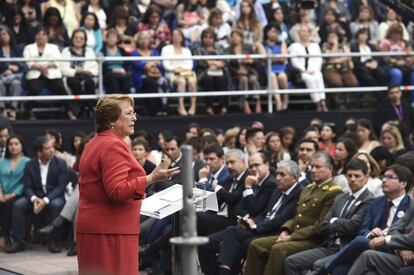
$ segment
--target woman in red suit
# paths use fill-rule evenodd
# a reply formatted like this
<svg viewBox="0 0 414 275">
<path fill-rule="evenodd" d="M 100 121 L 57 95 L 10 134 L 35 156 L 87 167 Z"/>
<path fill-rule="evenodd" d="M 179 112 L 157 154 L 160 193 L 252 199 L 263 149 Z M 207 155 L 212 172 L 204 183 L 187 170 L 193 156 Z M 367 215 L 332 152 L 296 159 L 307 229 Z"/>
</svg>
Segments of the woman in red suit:
<svg viewBox="0 0 414 275">
<path fill-rule="evenodd" d="M 180 172 L 177 168 L 169 169 L 170 160 L 163 161 L 150 175 L 146 175 L 143 169 L 136 160 L 127 144 L 123 141 L 123 137 L 133 134 L 136 115 L 133 108 L 134 104 L 132 97 L 124 95 L 109 95 L 100 99 L 96 108 L 96 136 L 86 144 L 80 163 L 79 169 L 80 173 L 79 184 L 80 196 L 77 223 L 77 245 L 79 274 L 96 274 L 121 275 L 138 274 L 138 242 L 140 230 L 139 212 L 146 187 L 154 182 L 166 179 Z"/>
</svg>

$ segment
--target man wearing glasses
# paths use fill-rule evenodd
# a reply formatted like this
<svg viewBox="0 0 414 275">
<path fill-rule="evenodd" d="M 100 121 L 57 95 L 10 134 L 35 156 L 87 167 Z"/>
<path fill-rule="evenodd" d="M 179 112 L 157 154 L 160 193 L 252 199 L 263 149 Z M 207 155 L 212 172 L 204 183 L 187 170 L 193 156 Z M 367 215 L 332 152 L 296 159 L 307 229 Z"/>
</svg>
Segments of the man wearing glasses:
<svg viewBox="0 0 414 275">
<path fill-rule="evenodd" d="M 371 249 L 386 251 L 383 246 L 387 243 L 388 234 L 390 231 L 390 226 L 403 217 L 410 204 L 410 198 L 406 193 L 411 187 L 411 179 L 412 175 L 408 168 L 395 164 L 386 169 L 382 178 L 383 183 L 382 187 L 385 195 L 374 199 L 365 218 L 358 236 L 352 241 L 344 247 L 324 264 L 319 266 L 315 266 L 312 274 L 325 274 L 329 273 L 334 275 L 345 274 L 357 274 L 356 269 L 362 265 L 361 261 L 357 259 L 358 264 L 350 270 L 356 259 L 365 251 Z M 383 274 L 395 274 L 395 271 L 390 273 L 380 273 Z"/>
<path fill-rule="evenodd" d="M 332 159 L 327 152 L 319 151 L 313 156 L 311 163 L 311 170 L 313 182 L 305 187 L 301 193 L 298 201 L 295 216 L 291 219 L 285 222 L 280 228 L 280 234 L 268 237 L 259 238 L 252 241 L 249 246 L 247 256 L 245 274 L 248 275 L 280 275 L 284 274 L 284 262 L 286 257 L 299 252 L 317 247 L 322 237 L 321 232 L 321 223 L 331 207 L 336 196 L 343 192 L 341 187 L 334 182 L 332 178 L 333 174 L 333 166 Z"/>
</svg>

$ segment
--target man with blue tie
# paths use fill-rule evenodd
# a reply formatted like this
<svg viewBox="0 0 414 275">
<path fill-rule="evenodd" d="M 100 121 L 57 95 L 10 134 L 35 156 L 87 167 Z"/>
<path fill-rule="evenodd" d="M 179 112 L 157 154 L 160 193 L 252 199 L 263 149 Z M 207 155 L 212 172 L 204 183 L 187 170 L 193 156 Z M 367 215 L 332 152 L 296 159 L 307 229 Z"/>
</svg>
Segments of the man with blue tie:
<svg viewBox="0 0 414 275">
<path fill-rule="evenodd" d="M 370 250 L 367 250 L 361 254 L 352 266 L 349 272 L 352 275 L 375 274 L 381 275 L 396 274 L 400 268 L 413 263 L 414 255 L 414 201 L 411 201 L 410 206 L 405 215 L 392 225 L 386 233 L 380 236 L 377 236 L 369 241 L 369 246 Z M 408 186 L 412 178 L 412 173 L 405 167 L 398 165 L 391 165 L 385 172 L 383 177 L 385 185 L 397 185 L 403 182 Z"/>
<path fill-rule="evenodd" d="M 378 246 L 375 240 L 381 240 L 388 233 L 390 226 L 403 217 L 409 206 L 410 202 L 410 198 L 406 193 L 410 187 L 410 177 L 407 178 L 407 174 L 411 174 L 407 168 L 397 164 L 387 167 L 384 172 L 382 189 L 385 195 L 374 199 L 366 215 L 358 236 L 334 255 L 330 258 L 315 262 L 312 274 L 316 274 L 320 275 L 329 273 L 335 275 L 348 274 L 349 270 L 354 262 L 360 254 L 369 249 Z"/>
<path fill-rule="evenodd" d="M 221 185 L 224 181 L 229 175 L 228 169 L 224 163 L 224 152 L 221 146 L 217 144 L 213 144 L 204 148 L 203 152 L 204 156 L 204 160 L 207 165 L 199 170 L 199 183 L 202 183 L 206 185 L 206 190 L 212 191 L 213 183 Z"/>
<path fill-rule="evenodd" d="M 366 185 L 369 179 L 368 166 L 361 160 L 357 159 L 353 159 L 345 166 L 345 173 L 349 187 L 351 191 L 340 195 L 336 197 L 332 207 L 324 219 L 321 226 L 321 232 L 324 237 L 322 245 L 316 248 L 297 253 L 290 256 L 285 260 L 285 274 L 290 275 L 299 274 L 307 270 L 312 269 L 314 262 L 320 259 L 336 253 L 342 246 L 354 238 L 358 233 L 361 224 L 368 210 L 370 204 L 374 198 L 373 194 L 369 191 Z"/>
<path fill-rule="evenodd" d="M 298 180 L 301 174 L 299 167 L 295 162 L 289 160 L 287 161 L 280 161 L 277 166 L 276 175 L 276 180 L 277 188 L 272 194 L 265 210 L 257 216 L 246 218 L 244 222 L 240 221 L 238 226 L 231 226 L 222 231 L 209 236 L 210 242 L 206 245 L 199 248 L 199 257 L 202 270 L 206 275 L 229 274 L 234 274 L 239 272 L 239 263 L 246 253 L 249 243 L 254 239 L 263 236 L 274 234 L 285 221 L 292 217 L 296 208 L 296 204 L 304 183 L 299 183 Z"/>
<path fill-rule="evenodd" d="M 244 182 L 248 175 L 246 163 L 246 157 L 243 151 L 239 149 L 230 149 L 225 155 L 226 166 L 229 172 L 229 176 L 223 181 L 221 185 L 213 181 L 212 188 L 216 194 L 218 202 L 219 210 L 218 212 L 209 211 L 205 212 L 197 212 L 197 230 L 199 235 L 204 236 L 223 230 L 228 226 L 236 224 L 236 216 L 235 209 L 238 203 L 240 202 L 244 188 Z"/>
</svg>

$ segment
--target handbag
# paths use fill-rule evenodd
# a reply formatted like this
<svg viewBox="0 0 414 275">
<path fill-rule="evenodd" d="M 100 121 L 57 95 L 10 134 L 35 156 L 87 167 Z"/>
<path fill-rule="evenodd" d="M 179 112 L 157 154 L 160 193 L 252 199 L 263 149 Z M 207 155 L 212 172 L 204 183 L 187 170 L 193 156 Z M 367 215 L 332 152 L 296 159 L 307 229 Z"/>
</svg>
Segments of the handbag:
<svg viewBox="0 0 414 275">
<path fill-rule="evenodd" d="M 207 68 L 207 75 L 210 76 L 223 76 L 223 74 L 224 74 L 222 69 L 213 69 L 209 68 L 208 70 Z"/>
<path fill-rule="evenodd" d="M 303 83 L 302 74 L 300 70 L 300 69 L 290 66 L 287 70 L 288 79 L 295 85 L 299 85 Z"/>
<path fill-rule="evenodd" d="M 155 66 L 150 66 L 150 67 L 145 69 L 145 75 L 150 78 L 159 78 L 161 77 L 161 73 L 158 67 L 154 65 Z"/>
</svg>

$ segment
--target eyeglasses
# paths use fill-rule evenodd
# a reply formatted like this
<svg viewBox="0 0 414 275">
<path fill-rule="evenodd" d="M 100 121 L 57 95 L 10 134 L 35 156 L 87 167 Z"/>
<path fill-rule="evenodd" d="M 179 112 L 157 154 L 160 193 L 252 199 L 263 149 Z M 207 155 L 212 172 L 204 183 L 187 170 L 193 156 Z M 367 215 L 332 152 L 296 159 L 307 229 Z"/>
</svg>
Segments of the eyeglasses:
<svg viewBox="0 0 414 275">
<path fill-rule="evenodd" d="M 252 167 L 256 168 L 259 167 L 263 164 L 265 163 L 253 163 L 249 165 L 249 168 L 254 168 Z"/>
<path fill-rule="evenodd" d="M 384 180 L 394 180 L 392 179 L 396 180 L 399 180 L 399 177 L 397 176 L 387 175 L 383 175 L 379 177 L 381 178 L 379 179 Z"/>
<path fill-rule="evenodd" d="M 124 114 L 130 117 L 136 117 L 137 115 L 138 114 L 134 111 L 130 111 Z"/>
</svg>

